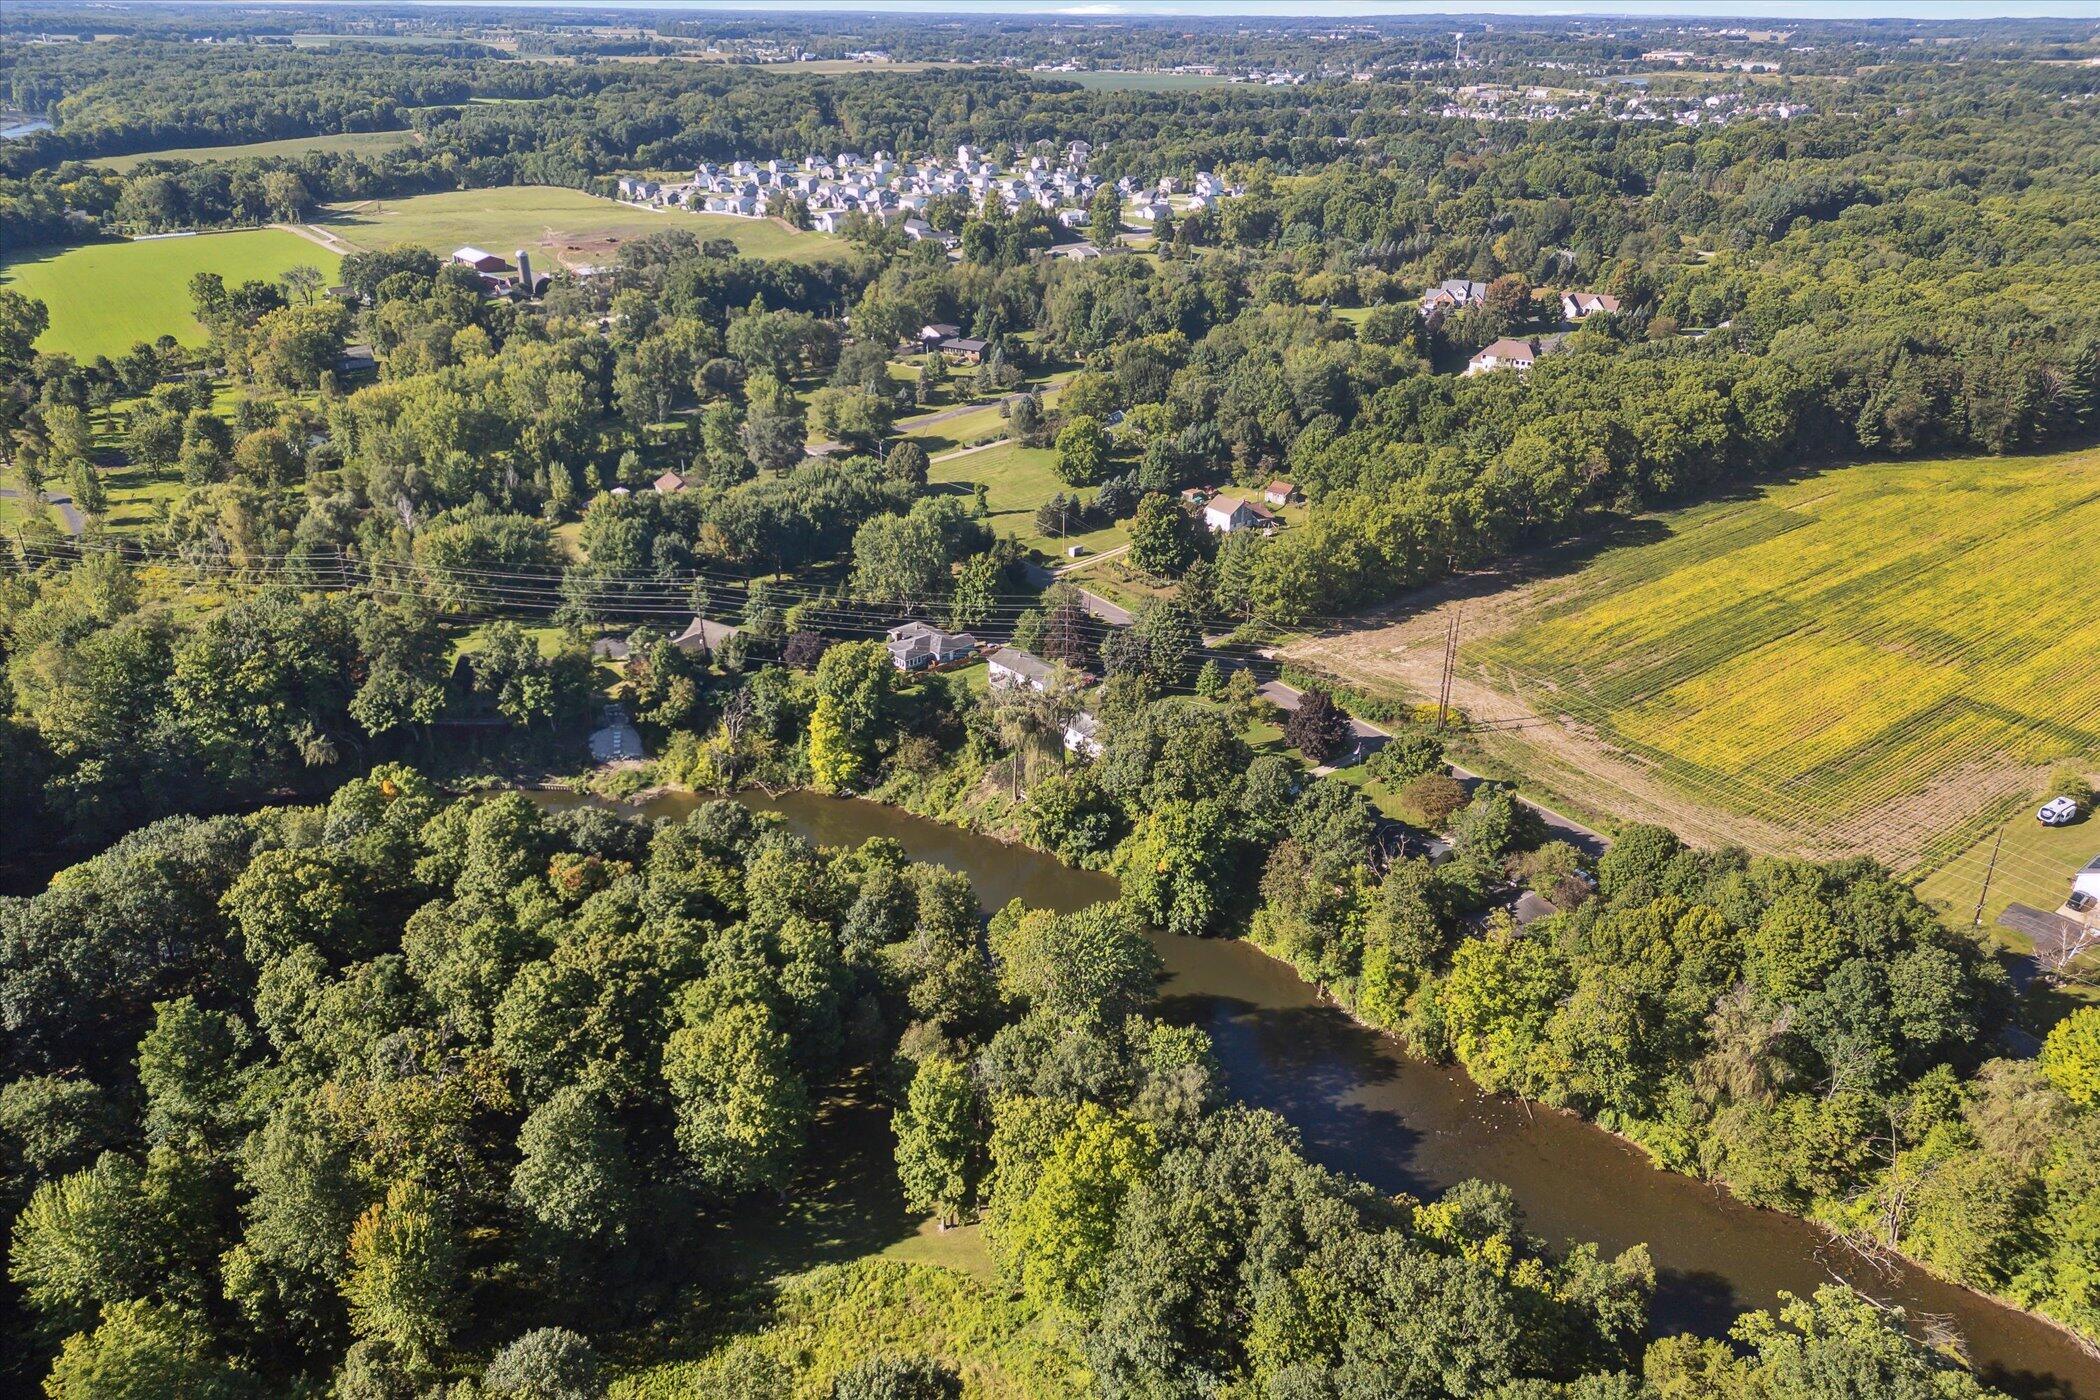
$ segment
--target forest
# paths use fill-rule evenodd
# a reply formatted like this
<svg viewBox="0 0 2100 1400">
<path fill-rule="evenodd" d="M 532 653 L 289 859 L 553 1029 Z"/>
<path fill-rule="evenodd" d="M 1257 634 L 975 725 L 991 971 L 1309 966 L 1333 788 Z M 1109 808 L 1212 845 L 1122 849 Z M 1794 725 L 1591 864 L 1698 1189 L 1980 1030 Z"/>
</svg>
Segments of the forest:
<svg viewBox="0 0 2100 1400">
<path fill-rule="evenodd" d="M 1209 1040 L 1162 1006 L 1156 934 L 1248 939 L 1414 1055 L 1624 1135 L 1654 1161 L 2100 1339 L 2100 1009 L 2026 987 L 1887 868 L 1689 846 L 1660 827 L 1618 822 L 1601 853 L 1558 839 L 1515 784 L 1456 779 L 1451 726 L 1299 675 L 1294 711 L 1273 704 L 1271 643 L 1415 588 L 1584 541 L 1647 512 L 1861 459 L 2032 452 L 2090 442 L 2100 398 L 2100 36 L 2089 23 L 1800 24 L 1790 42 L 1639 25 L 1508 25 L 1464 67 L 1435 25 L 1077 25 L 678 17 L 620 36 L 571 16 L 343 8 L 298 17 L 340 43 L 280 47 L 280 16 L 33 4 L 0 21 L 0 101 L 55 124 L 0 146 L 0 241 L 10 248 L 281 223 L 327 231 L 329 203 L 528 184 L 611 195 L 620 175 L 843 151 L 1057 158 L 1086 141 L 1090 171 L 1179 201 L 1135 226 L 1112 182 L 1083 224 L 958 193 L 927 202 L 922 236 L 856 215 L 831 259 L 769 262 L 677 225 L 549 268 L 543 294 L 496 287 L 440 249 L 351 247 L 338 278 L 198 275 L 185 289 L 201 346 L 166 337 L 85 361 L 37 348 L 52 311 L 0 281 L 0 786 L 16 819 L 0 827 L 0 1215 L 7 1231 L 5 1386 L 56 1397 L 791 1395 L 850 1400 L 1002 1393 L 1633 1400 L 1983 1396 L 1984 1384 L 1900 1315 L 1835 1285 L 1707 1336 L 1655 1336 L 1651 1259 L 1533 1235 L 1505 1185 L 1393 1197 L 1321 1164 L 1288 1123 L 1227 1093 Z M 856 795 L 1022 843 L 1118 881 L 1119 897 L 1076 912 L 980 907 L 968 880 L 884 841 L 820 850 L 732 799 L 747 788 Z M 844 1138 L 856 1172 L 893 1185 L 933 1232 L 982 1231 L 984 1278 L 867 1256 L 788 1284 L 739 1271 L 783 1210 L 815 1205 Z M 1626 119 L 1621 89 L 1691 83 L 1640 55 L 1684 43 L 1763 64 L 1789 110 L 1694 122 Z M 881 638 L 914 620 L 1039 657 L 1050 679 L 1001 689 L 981 669 L 900 671 Z M 1093 66 L 1292 67 L 1297 84 L 1107 89 L 1028 69 L 1079 44 Z M 400 149 L 93 166 L 97 156 L 403 128 Z M 1553 120 L 1449 115 L 1457 87 L 1554 85 L 1609 97 Z M 543 786 L 715 795 L 675 824 L 527 799 Z M 1008 1352 L 870 1349 L 852 1318 L 902 1308 Z M 1213 534 L 1199 502 L 1282 486 L 1281 525 Z M 590 772 L 584 738 L 615 707 L 649 757 Z M 1055 482 L 1014 519 L 989 509 L 991 462 Z M 760 61 L 783 43 L 823 60 L 878 46 L 926 70 Z M 1528 371 L 1466 372 L 1505 336 L 1548 344 Z M 2096 755 L 2068 754 L 2061 791 L 2089 809 Z M 1354 769 L 1349 709 L 1391 735 Z M 920 342 L 937 325 L 983 343 L 965 363 Z M 1091 530 L 1115 540 L 1078 574 L 1062 540 Z M 1462 308 L 1426 297 L 1448 278 L 1479 288 Z M 1567 292 L 1614 307 L 1570 324 Z"/>
</svg>

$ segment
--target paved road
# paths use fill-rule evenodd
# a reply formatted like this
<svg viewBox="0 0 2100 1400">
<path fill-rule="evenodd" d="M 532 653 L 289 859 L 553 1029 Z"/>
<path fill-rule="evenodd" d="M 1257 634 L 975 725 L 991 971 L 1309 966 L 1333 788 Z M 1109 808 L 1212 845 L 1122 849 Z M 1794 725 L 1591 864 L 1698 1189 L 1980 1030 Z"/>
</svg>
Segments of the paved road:
<svg viewBox="0 0 2100 1400">
<path fill-rule="evenodd" d="M 43 496 L 44 502 L 59 509 L 65 528 L 70 535 L 78 537 L 84 533 L 85 520 L 68 494 L 47 492 Z M 16 489 L 0 488 L 0 497 L 12 499 L 23 499 L 23 493 Z"/>
<path fill-rule="evenodd" d="M 1030 581 L 1038 587 L 1046 587 L 1053 583 L 1064 582 L 1078 590 L 1082 605 L 1090 616 L 1113 626 L 1129 626 L 1135 619 L 1132 613 L 1102 597 L 1061 579 L 1057 572 L 1032 561 L 1026 567 Z"/>
</svg>

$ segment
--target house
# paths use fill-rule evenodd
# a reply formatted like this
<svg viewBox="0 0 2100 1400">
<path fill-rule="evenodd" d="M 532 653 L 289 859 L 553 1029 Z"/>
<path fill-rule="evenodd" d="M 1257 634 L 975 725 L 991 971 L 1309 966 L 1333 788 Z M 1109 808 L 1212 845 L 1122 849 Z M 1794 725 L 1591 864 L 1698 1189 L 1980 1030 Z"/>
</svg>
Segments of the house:
<svg viewBox="0 0 2100 1400">
<path fill-rule="evenodd" d="M 970 338 L 950 338 L 941 341 L 938 348 L 946 357 L 966 365 L 976 365 L 980 362 L 988 346 L 986 340 Z"/>
<path fill-rule="evenodd" d="M 1148 221 L 1154 224 L 1170 219 L 1173 211 L 1171 206 L 1166 200 L 1154 200 L 1139 207 L 1137 212 Z"/>
<path fill-rule="evenodd" d="M 450 256 L 453 262 L 469 267 L 478 272 L 489 274 L 507 273 L 513 270 L 511 264 L 498 256 L 469 245 L 458 249 Z"/>
<path fill-rule="evenodd" d="M 653 481 L 653 489 L 659 494 L 673 494 L 683 490 L 687 484 L 684 476 L 672 471 L 667 471 Z"/>
<path fill-rule="evenodd" d="M 1219 495 L 1206 502 L 1203 508 L 1203 522 L 1213 533 L 1226 533 L 1249 528 L 1266 528 L 1275 524 L 1275 516 L 1264 507 L 1238 497 Z"/>
<path fill-rule="evenodd" d="M 1086 261 L 1102 256 L 1102 250 L 1095 244 L 1086 240 L 1069 244 L 1059 245 L 1051 250 L 1053 255 L 1071 261 Z"/>
<path fill-rule="evenodd" d="M 1564 292 L 1561 297 L 1562 311 L 1566 320 L 1578 322 L 1596 314 L 1613 315 L 1621 309 L 1618 297 L 1588 292 Z"/>
<path fill-rule="evenodd" d="M 1292 504 L 1302 499 L 1294 483 L 1283 479 L 1274 479 L 1264 488 L 1263 497 L 1267 504 L 1280 507 Z"/>
<path fill-rule="evenodd" d="M 2074 896 L 2082 894 L 2091 898 L 2100 907 L 2100 855 L 2096 855 L 2074 875 L 2072 892 Z"/>
<path fill-rule="evenodd" d="M 1466 279 L 1445 279 L 1426 292 L 1419 301 L 1419 308 L 1424 315 L 1440 315 L 1447 311 L 1477 305 L 1485 300 L 1488 288 L 1486 284 Z"/>
<path fill-rule="evenodd" d="M 968 633 L 948 633 L 925 622 L 913 621 L 888 629 L 885 645 L 896 668 L 908 672 L 948 665 L 975 655 L 979 648 L 976 639 Z"/>
<path fill-rule="evenodd" d="M 630 659 L 630 644 L 624 639 L 616 637 L 605 637 L 593 640 L 590 650 L 593 660 L 620 663 L 624 663 Z"/>
<path fill-rule="evenodd" d="M 1056 663 L 1047 661 L 1019 648 L 1011 646 L 996 646 L 986 652 L 990 688 L 1002 690 L 1022 686 L 1039 691 L 1047 690 L 1060 669 Z"/>
<path fill-rule="evenodd" d="M 1090 759 L 1100 757 L 1104 747 L 1098 737 L 1098 721 L 1092 713 L 1080 712 L 1065 727 L 1062 738 L 1066 750 Z"/>
<path fill-rule="evenodd" d="M 673 639 L 673 644 L 683 650 L 713 652 L 718 650 L 731 638 L 737 635 L 740 629 L 733 625 L 720 623 L 696 615 L 686 629 Z"/>
<path fill-rule="evenodd" d="M 1521 374 L 1528 372 L 1536 360 L 1557 350 L 1560 344 L 1559 337 L 1514 338 L 1504 337 L 1489 344 L 1470 358 L 1465 375 L 1470 376 L 1502 369 L 1513 369 Z"/>
<path fill-rule="evenodd" d="M 368 373 L 377 370 L 378 363 L 374 349 L 369 343 L 352 343 L 345 345 L 337 358 L 335 372 L 340 376 Z"/>
<path fill-rule="evenodd" d="M 922 346 L 929 349 L 940 346 L 943 342 L 961 337 L 961 330 L 959 326 L 946 323 L 929 323 L 921 328 L 917 338 Z"/>
</svg>

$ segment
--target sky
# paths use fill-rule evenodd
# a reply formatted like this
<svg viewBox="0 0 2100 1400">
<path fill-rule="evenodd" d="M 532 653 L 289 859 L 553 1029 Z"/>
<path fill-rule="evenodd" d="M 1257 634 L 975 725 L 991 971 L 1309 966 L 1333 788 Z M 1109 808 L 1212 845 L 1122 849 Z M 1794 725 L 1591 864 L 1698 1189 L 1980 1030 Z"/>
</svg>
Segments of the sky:
<svg viewBox="0 0 2100 1400">
<path fill-rule="evenodd" d="M 521 0 L 547 8 L 618 8 L 728 12 L 884 12 L 898 14 L 1004 14 L 1076 17 L 1353 17 L 1455 15 L 1620 15 L 1641 17 L 1843 19 L 1947 19 L 2044 17 L 2100 19 L 2100 0 Z M 492 0 L 457 0 L 461 3 L 488 3 Z"/>
</svg>

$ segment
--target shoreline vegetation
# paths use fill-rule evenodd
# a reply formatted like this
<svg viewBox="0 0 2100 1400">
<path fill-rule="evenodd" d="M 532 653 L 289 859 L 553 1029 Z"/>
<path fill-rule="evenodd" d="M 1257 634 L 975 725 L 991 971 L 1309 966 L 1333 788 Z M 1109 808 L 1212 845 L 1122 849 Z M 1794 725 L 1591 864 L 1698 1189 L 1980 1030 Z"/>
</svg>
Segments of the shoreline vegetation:
<svg viewBox="0 0 2100 1400">
<path fill-rule="evenodd" d="M 776 799 L 787 792 L 805 792 L 837 799 L 867 802 L 1062 861 L 1057 851 L 1029 842 L 1007 809 L 1004 820 L 989 819 L 996 807 L 966 803 L 959 809 L 928 806 L 894 794 L 824 793 L 809 785 L 768 786 L 756 784 L 726 792 L 711 792 L 676 783 L 659 782 L 624 796 L 599 798 L 622 808 L 638 809 L 659 798 L 678 794 L 703 799 L 756 790 Z M 1579 1121 L 1637 1149 L 1650 1167 L 1708 1183 L 1754 1209 L 1788 1216 L 1808 1223 L 1830 1240 L 1870 1260 L 1879 1252 L 1873 1244 L 1813 1211 L 1796 1211 L 1748 1200 L 1733 1191 L 1727 1182 L 1673 1165 L 1658 1153 L 1653 1141 L 1570 1106 L 1535 1103 L 1507 1090 L 1489 1088 L 1468 1073 L 1469 1081 L 1488 1092 Z M 1241 941 L 1296 975 L 1322 1001 L 1346 1015 L 1354 1024 L 1386 1040 L 1396 1052 L 1422 1065 L 1467 1067 L 1451 1058 L 1426 1055 L 1398 1028 L 1371 1020 L 1341 986 L 1323 979 L 1277 944 L 1257 937 L 1251 931 L 1223 936 Z M 1899 1249 L 1891 1251 L 1904 1265 L 1997 1306 L 2045 1324 L 2091 1354 L 2100 1355 L 2100 1344 L 2067 1322 L 1935 1267 L 1927 1260 Z M 591 794 L 590 772 L 568 781 L 550 779 L 543 790 Z M 1107 871 L 1106 865 L 1073 868 Z"/>
</svg>

